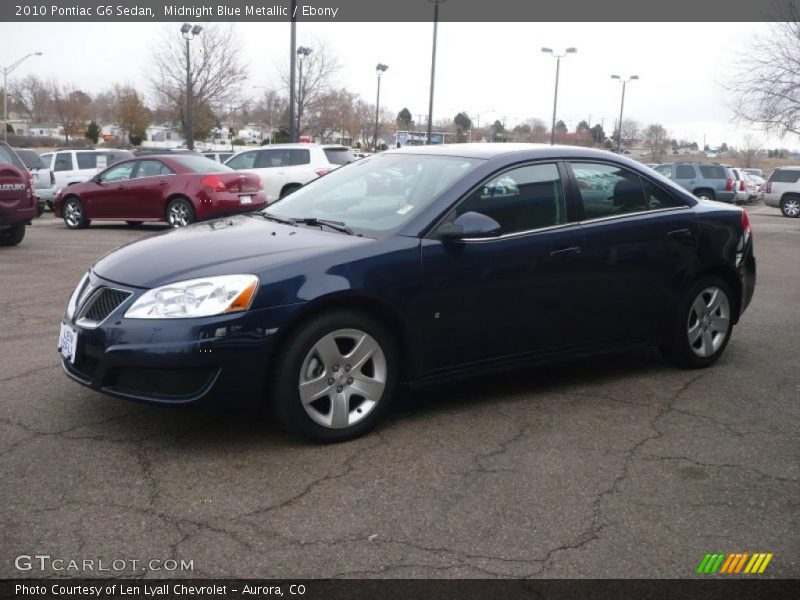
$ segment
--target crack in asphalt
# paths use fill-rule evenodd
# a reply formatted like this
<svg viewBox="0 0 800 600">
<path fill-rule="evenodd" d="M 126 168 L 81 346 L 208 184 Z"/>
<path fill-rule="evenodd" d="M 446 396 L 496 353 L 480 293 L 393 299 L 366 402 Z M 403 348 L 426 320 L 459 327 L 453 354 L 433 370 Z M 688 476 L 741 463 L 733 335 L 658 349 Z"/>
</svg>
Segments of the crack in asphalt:
<svg viewBox="0 0 800 600">
<path fill-rule="evenodd" d="M 800 478 L 783 477 L 767 473 L 766 472 L 741 465 L 729 463 L 706 463 L 684 456 L 663 456 L 650 455 L 643 457 L 643 460 L 660 461 L 686 461 L 702 467 L 723 468 L 736 469 L 746 473 L 753 474 L 766 478 L 778 481 L 794 483 L 800 482 Z"/>
</svg>

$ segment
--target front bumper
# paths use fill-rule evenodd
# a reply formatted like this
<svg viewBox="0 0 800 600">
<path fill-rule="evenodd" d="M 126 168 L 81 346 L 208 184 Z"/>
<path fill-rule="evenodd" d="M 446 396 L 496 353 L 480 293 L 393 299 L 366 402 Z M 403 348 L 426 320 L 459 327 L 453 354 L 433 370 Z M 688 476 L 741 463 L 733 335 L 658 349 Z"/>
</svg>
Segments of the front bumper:
<svg viewBox="0 0 800 600">
<path fill-rule="evenodd" d="M 223 404 L 227 406 L 253 405 L 262 402 L 277 332 L 299 305 L 199 318 L 152 320 L 124 318 L 123 314 L 144 291 L 127 288 L 134 293 L 95 328 L 75 323 L 65 315 L 63 320 L 78 332 L 74 362 L 62 359 L 63 368 L 69 377 L 85 386 L 116 397 L 169 405 L 205 404 Z M 92 284 L 103 286 L 103 280 L 93 279 Z"/>
</svg>

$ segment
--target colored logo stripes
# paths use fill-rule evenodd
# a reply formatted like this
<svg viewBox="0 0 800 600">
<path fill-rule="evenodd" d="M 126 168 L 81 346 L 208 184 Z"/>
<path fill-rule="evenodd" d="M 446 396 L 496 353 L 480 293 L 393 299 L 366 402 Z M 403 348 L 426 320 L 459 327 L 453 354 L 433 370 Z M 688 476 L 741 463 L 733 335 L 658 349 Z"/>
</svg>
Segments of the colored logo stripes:
<svg viewBox="0 0 800 600">
<path fill-rule="evenodd" d="M 696 570 L 697 574 L 737 574 L 741 573 L 748 574 L 760 574 L 764 572 L 767 566 L 773 557 L 773 553 L 745 553 L 707 553 Z"/>
</svg>

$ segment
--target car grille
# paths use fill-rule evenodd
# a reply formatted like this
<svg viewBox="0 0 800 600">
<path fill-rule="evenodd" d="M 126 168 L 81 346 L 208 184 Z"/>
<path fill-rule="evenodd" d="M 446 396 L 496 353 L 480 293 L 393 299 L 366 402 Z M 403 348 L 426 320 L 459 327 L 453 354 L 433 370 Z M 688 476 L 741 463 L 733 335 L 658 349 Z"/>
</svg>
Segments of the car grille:
<svg viewBox="0 0 800 600">
<path fill-rule="evenodd" d="M 83 306 L 78 313 L 78 321 L 84 321 L 80 324 L 99 324 L 104 320 L 126 300 L 132 293 L 116 289 L 103 287 L 94 292 L 94 293 Z"/>
<path fill-rule="evenodd" d="M 112 378 L 108 389 L 113 392 L 166 400 L 179 400 L 194 397 L 202 393 L 213 380 L 217 369 L 156 369 L 134 368 L 120 368 Z"/>
</svg>

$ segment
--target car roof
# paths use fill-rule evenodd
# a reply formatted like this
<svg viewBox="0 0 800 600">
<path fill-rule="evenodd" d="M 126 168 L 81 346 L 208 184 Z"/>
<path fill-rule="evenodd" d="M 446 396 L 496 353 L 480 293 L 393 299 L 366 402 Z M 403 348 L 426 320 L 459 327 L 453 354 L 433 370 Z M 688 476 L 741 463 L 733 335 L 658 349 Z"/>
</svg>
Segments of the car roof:
<svg viewBox="0 0 800 600">
<path fill-rule="evenodd" d="M 527 143 L 466 143 L 464 144 L 451 144 L 410 146 L 386 151 L 380 154 L 409 154 L 450 156 L 467 158 L 490 159 L 501 156 L 512 157 L 516 155 L 523 159 L 551 158 L 555 156 L 566 158 L 584 158 L 607 159 L 612 156 L 619 161 L 640 166 L 640 163 L 608 151 L 574 146 Z"/>
<path fill-rule="evenodd" d="M 775 167 L 775 170 L 800 170 L 800 166 L 777 166 L 779 167 Z"/>
</svg>

